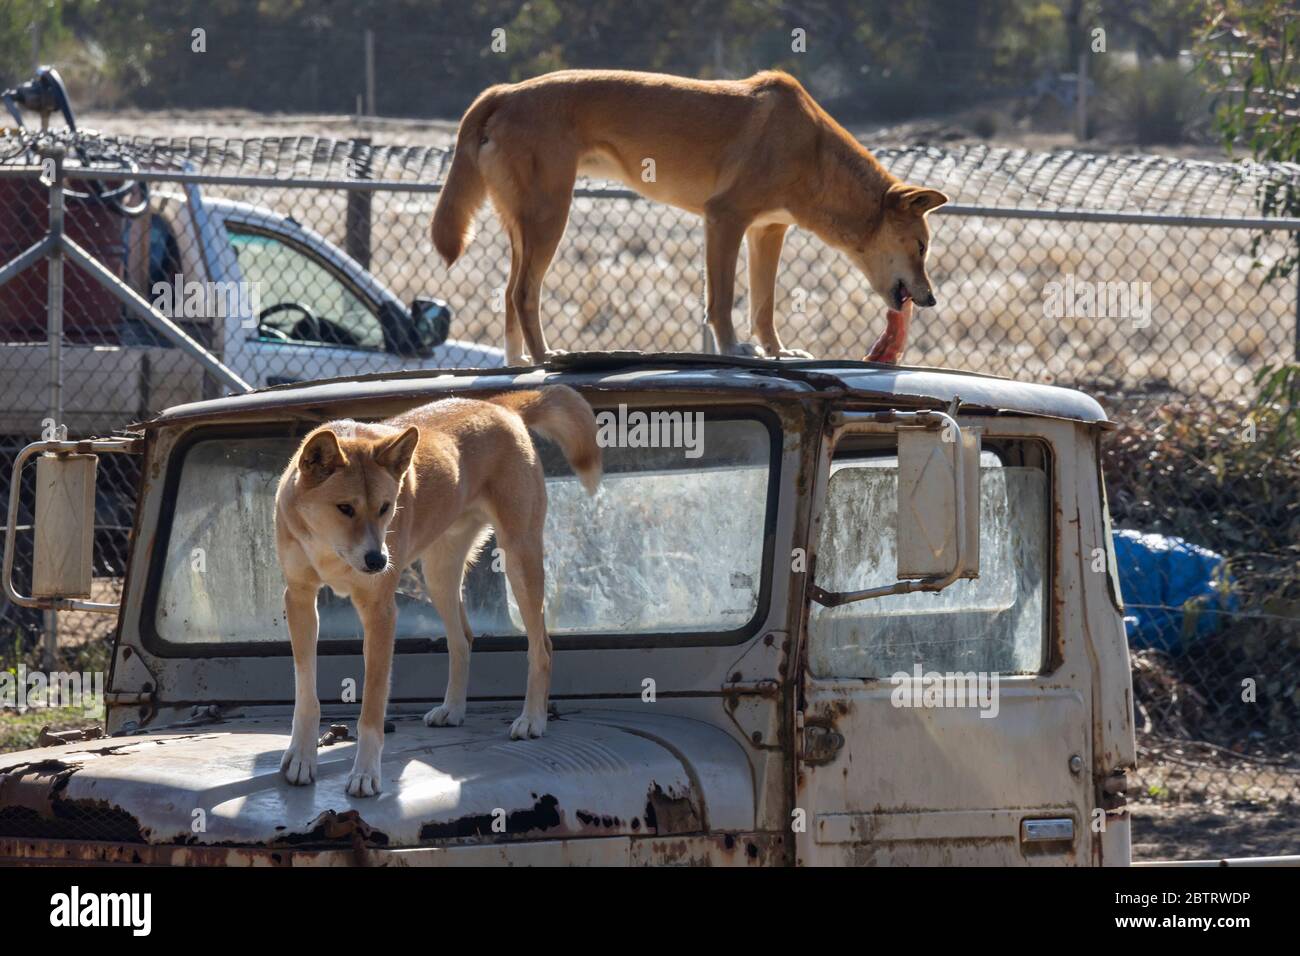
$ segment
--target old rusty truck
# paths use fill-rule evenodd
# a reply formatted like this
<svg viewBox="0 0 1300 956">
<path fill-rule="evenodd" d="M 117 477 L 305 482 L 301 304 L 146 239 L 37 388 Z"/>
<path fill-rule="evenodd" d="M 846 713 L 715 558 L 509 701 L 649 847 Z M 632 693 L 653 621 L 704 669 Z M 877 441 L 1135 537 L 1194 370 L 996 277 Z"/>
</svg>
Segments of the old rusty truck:
<svg viewBox="0 0 1300 956">
<path fill-rule="evenodd" d="M 48 746 L 0 756 L 0 860 L 10 863 L 352 865 L 550 864 L 591 865 L 1128 865 L 1131 840 L 1123 790 L 1136 756 L 1129 666 L 1098 450 L 1107 417 L 1094 399 L 1073 390 L 952 371 L 850 362 L 734 359 L 711 356 L 586 352 L 540 368 L 396 372 L 284 386 L 178 406 L 113 438 L 31 444 L 16 466 L 37 468 L 33 593 L 7 590 L 30 605 L 117 614 L 102 738 L 47 738 Z M 317 782 L 291 787 L 279 770 L 289 737 L 294 678 L 272 527 L 274 487 L 300 436 L 325 419 L 379 419 L 442 396 L 479 396 L 559 382 L 576 387 L 598 412 L 606 475 L 597 496 L 587 497 L 555 448 L 538 439 L 549 488 L 546 546 L 547 617 L 555 649 L 550 724 L 541 739 L 508 739 L 525 688 L 525 637 L 492 541 L 464 584 L 474 641 L 468 717 L 461 727 L 427 727 L 421 718 L 443 691 L 447 664 L 442 625 L 412 570 L 403 578 L 380 796 L 347 796 L 363 672 L 360 624 L 349 602 L 326 590 L 319 596 L 321 731 Z M 121 607 L 91 602 L 90 513 L 96 461 L 110 454 L 139 455 L 140 483 Z"/>
</svg>

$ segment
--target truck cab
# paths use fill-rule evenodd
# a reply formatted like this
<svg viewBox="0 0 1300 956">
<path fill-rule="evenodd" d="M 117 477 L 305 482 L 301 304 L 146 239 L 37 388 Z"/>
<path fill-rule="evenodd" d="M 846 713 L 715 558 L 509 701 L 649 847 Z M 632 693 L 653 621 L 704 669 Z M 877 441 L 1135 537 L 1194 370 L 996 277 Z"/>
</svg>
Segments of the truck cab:
<svg viewBox="0 0 1300 956">
<path fill-rule="evenodd" d="M 46 442 L 24 453 L 41 461 L 113 453 L 140 456 L 140 488 L 125 589 L 107 688 L 107 736 L 0 756 L 0 860 L 15 862 L 316 865 L 587 864 L 622 865 L 1128 865 L 1130 849 L 1123 780 L 1135 761 L 1130 676 L 1097 444 L 1108 424 L 1100 406 L 1081 392 L 953 371 L 838 362 L 584 353 L 535 369 L 421 371 L 300 384 L 174 407 L 142 425 L 120 446 Z M 273 535 L 275 482 L 303 434 L 326 419 L 380 419 L 440 397 L 486 395 L 555 383 L 576 387 L 596 409 L 607 477 L 589 499 L 554 448 L 537 439 L 547 475 L 546 614 L 555 649 L 551 717 L 545 737 L 512 742 L 507 733 L 524 691 L 526 639 L 492 540 L 464 585 L 474 644 L 468 717 L 461 728 L 427 728 L 420 718 L 444 687 L 447 663 L 442 625 L 411 570 L 403 578 L 380 796 L 350 799 L 345 792 L 363 672 L 360 623 L 346 598 L 320 594 L 321 749 L 317 783 L 294 788 L 278 773 L 293 704 L 293 670 Z M 82 607 L 56 572 L 31 603 Z M 64 555 L 37 556 L 39 566 L 77 565 Z"/>
</svg>

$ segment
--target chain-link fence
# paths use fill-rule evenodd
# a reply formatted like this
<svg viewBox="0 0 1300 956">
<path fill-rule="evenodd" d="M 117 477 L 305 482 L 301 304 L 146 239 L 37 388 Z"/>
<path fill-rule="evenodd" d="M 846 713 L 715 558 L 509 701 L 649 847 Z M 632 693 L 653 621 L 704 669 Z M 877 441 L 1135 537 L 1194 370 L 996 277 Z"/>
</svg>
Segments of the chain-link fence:
<svg viewBox="0 0 1300 956">
<path fill-rule="evenodd" d="M 1274 268 L 1296 250 L 1295 224 L 1256 221 L 1260 189 L 1300 189 L 1300 168 L 1062 152 L 1043 154 L 979 147 L 876 149 L 885 166 L 903 178 L 947 191 L 954 201 L 933 216 L 931 270 L 941 305 L 918 316 L 904 360 L 1081 387 L 1100 397 L 1120 427 L 1106 442 L 1111 508 L 1133 566 L 1149 572 L 1130 608 L 1141 765 L 1137 785 L 1157 827 L 1166 808 L 1193 804 L 1209 815 L 1225 807 L 1257 813 L 1261 849 L 1296 852 L 1297 829 L 1269 838 L 1276 814 L 1292 807 L 1300 776 L 1300 430 L 1297 417 L 1298 276 Z M 406 368 L 501 364 L 509 246 L 488 210 L 463 258 L 447 269 L 432 249 L 428 227 L 449 155 L 445 149 L 314 138 L 153 140 L 62 136 L 69 157 L 65 233 L 215 357 L 226 371 L 252 385 Z M 65 262 L 61 346 L 56 359 L 48 346 L 50 265 L 40 260 L 0 286 L 0 468 L 49 426 L 65 426 L 74 437 L 108 433 L 165 406 L 223 392 L 223 371 L 205 367 L 71 261 Z M 564 350 L 698 351 L 703 341 L 703 229 L 695 217 L 621 191 L 583 183 L 543 292 L 542 316 L 550 342 Z M 799 230 L 791 230 L 782 258 L 775 309 L 784 342 L 825 358 L 861 358 L 883 323 L 882 306 L 846 259 Z M 47 234 L 50 190 L 36 178 L 42 157 L 28 140 L 5 152 L 0 140 L 0 263 L 15 258 Z M 130 456 L 105 456 L 97 504 L 95 581 L 107 599 L 120 584 L 136 481 Z M 64 646 L 94 646 L 110 626 L 104 619 L 66 613 L 58 623 Z M 32 646 L 50 622 L 5 606 L 0 640 Z M 745 268 L 738 268 L 737 312 L 747 310 Z M 19 545 L 19 577 L 29 573 L 30 544 Z"/>
</svg>

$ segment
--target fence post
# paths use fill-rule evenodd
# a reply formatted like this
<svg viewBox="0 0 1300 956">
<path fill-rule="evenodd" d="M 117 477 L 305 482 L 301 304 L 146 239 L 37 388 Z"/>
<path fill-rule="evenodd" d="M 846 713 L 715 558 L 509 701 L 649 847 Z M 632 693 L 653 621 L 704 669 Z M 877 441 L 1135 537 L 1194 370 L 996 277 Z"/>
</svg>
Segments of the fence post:
<svg viewBox="0 0 1300 956">
<path fill-rule="evenodd" d="M 1076 119 L 1076 140 L 1080 142 L 1086 141 L 1088 137 L 1087 118 L 1088 51 L 1085 50 L 1079 54 L 1077 66 Z"/>
<path fill-rule="evenodd" d="M 364 32 L 364 49 L 366 97 L 366 111 L 369 116 L 377 116 L 376 109 L 375 55 L 374 46 L 374 31 L 367 28 Z"/>
<path fill-rule="evenodd" d="M 56 143 L 43 146 L 40 153 L 43 159 L 53 162 L 53 172 L 49 182 L 48 229 L 52 241 L 47 259 L 47 335 L 49 355 L 49 412 L 56 438 L 62 437 L 63 401 L 63 380 L 62 347 L 63 329 L 64 257 L 62 242 L 64 223 L 63 163 L 65 151 L 62 145 Z M 42 664 L 49 673 L 55 669 L 58 649 L 58 622 L 57 611 L 51 609 L 44 612 L 45 635 Z"/>
<path fill-rule="evenodd" d="M 347 190 L 347 200 L 345 234 L 345 251 L 365 268 L 369 269 L 371 253 L 371 191 L 362 189 Z M 371 139 L 364 138 L 352 140 L 348 162 L 348 171 L 352 179 L 371 179 Z"/>
</svg>

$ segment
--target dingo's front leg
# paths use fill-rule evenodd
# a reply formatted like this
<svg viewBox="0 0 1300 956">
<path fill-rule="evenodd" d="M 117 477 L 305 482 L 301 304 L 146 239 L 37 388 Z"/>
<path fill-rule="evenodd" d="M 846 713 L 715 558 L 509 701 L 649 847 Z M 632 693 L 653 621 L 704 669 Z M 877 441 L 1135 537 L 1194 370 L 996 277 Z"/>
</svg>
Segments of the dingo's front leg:
<svg viewBox="0 0 1300 956">
<path fill-rule="evenodd" d="M 788 226 L 781 223 L 751 226 L 747 232 L 750 305 L 749 310 L 751 329 L 768 358 L 812 358 L 811 354 L 803 350 L 786 348 L 782 343 L 775 329 L 774 307 L 776 278 L 783 242 Z"/>
<path fill-rule="evenodd" d="M 364 628 L 364 656 L 365 674 L 361 713 L 357 728 L 357 749 L 353 767 L 346 785 L 347 794 L 354 797 L 371 797 L 381 792 L 381 765 L 385 717 L 395 636 L 397 612 L 394 594 L 390 592 L 365 598 L 354 593 L 353 599 Z"/>
<path fill-rule="evenodd" d="M 285 590 L 284 601 L 294 660 L 295 684 L 295 699 L 290 747 L 283 753 L 280 770 L 291 784 L 304 785 L 316 781 L 317 753 L 320 719 L 320 707 L 316 684 L 316 649 L 318 634 L 318 617 L 316 603 L 318 588 L 314 586 L 289 585 Z"/>
<path fill-rule="evenodd" d="M 741 240 L 745 232 L 744 223 L 725 204 L 710 200 L 705 206 L 706 234 L 706 284 L 707 316 L 719 354 L 756 357 L 762 355 L 761 349 L 750 343 L 737 341 L 732 318 L 736 264 Z"/>
</svg>

